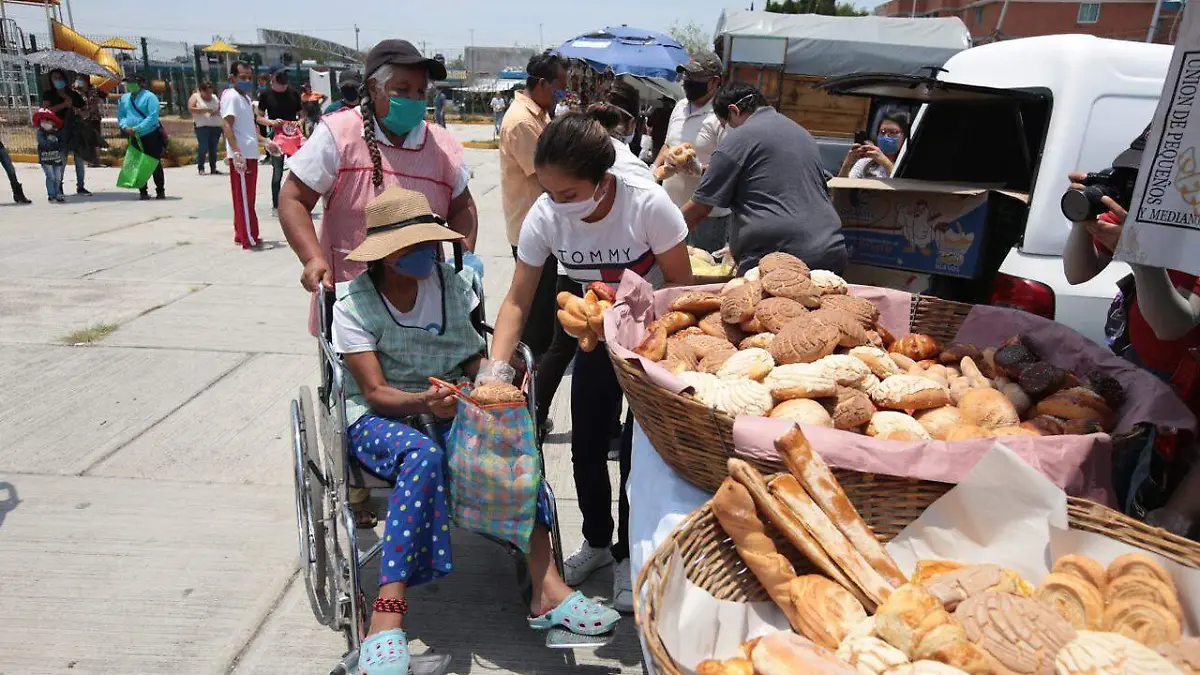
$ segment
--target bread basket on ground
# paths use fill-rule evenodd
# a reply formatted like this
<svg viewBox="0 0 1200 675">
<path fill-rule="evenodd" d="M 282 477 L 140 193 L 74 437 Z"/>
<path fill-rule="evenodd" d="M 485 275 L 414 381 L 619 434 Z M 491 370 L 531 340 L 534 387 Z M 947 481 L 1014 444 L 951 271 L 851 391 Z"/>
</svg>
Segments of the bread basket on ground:
<svg viewBox="0 0 1200 675">
<path fill-rule="evenodd" d="M 680 523 L 645 563 L 636 581 L 634 590 L 636 619 L 657 675 L 683 675 L 692 672 L 674 661 L 660 637 L 659 626 L 667 580 L 673 572 L 671 565 L 677 551 L 688 580 L 717 599 L 739 602 L 769 601 L 769 597 L 755 576 L 748 570 L 715 517 L 710 504 L 706 503 Z M 945 484 L 835 469 L 835 474 L 849 499 L 881 541 L 889 541 L 952 486 Z M 1149 526 L 1086 499 L 1070 497 L 1066 506 L 1070 528 L 1099 534 L 1146 551 L 1158 554 L 1188 567 L 1200 568 L 1200 544 Z M 795 565 L 797 574 L 820 573 L 781 534 L 768 524 L 767 531 L 780 551 Z"/>
</svg>

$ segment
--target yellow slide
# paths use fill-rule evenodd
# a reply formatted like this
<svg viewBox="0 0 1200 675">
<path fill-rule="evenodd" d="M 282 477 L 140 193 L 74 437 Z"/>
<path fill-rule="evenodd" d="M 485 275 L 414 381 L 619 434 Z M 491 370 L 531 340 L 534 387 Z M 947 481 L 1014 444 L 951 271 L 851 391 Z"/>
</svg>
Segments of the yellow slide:
<svg viewBox="0 0 1200 675">
<path fill-rule="evenodd" d="M 63 50 L 72 51 L 95 61 L 107 69 L 113 72 L 114 78 L 91 76 L 91 85 L 109 93 L 119 82 L 121 69 L 112 53 L 86 38 L 65 25 L 55 21 L 52 25 L 52 43 L 54 48 Z"/>
</svg>

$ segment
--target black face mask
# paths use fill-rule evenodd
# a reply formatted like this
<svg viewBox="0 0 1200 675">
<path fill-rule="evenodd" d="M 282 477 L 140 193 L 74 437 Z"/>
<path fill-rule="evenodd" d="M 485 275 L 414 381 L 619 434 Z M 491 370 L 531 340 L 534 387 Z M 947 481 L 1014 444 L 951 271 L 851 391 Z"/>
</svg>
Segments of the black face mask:
<svg viewBox="0 0 1200 675">
<path fill-rule="evenodd" d="M 345 100 L 353 101 L 358 99 L 358 86 L 353 84 L 345 84 L 340 87 L 340 91 L 342 99 Z"/>
<path fill-rule="evenodd" d="M 686 98 L 690 101 L 695 101 L 704 98 L 708 93 L 708 81 L 691 81 L 685 80 L 682 84 Z"/>
</svg>

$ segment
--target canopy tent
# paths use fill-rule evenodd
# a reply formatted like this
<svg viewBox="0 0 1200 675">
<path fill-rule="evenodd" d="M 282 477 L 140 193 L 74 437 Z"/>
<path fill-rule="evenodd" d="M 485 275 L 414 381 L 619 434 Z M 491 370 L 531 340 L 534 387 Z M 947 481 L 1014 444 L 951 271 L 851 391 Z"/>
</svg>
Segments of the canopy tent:
<svg viewBox="0 0 1200 675">
<path fill-rule="evenodd" d="M 131 51 L 136 49 L 131 43 L 119 37 L 113 37 L 104 41 L 99 44 L 99 47 L 117 50 Z"/>
<path fill-rule="evenodd" d="M 233 54 L 239 53 L 239 50 L 235 47 L 224 41 L 219 39 L 211 44 L 201 49 L 202 52 L 210 53 Z"/>
<path fill-rule="evenodd" d="M 639 96 L 643 106 L 656 101 L 664 97 L 676 101 L 682 99 L 684 95 L 682 87 L 673 78 L 669 80 L 655 77 L 646 77 L 626 74 L 619 77 L 638 90 Z"/>
<path fill-rule="evenodd" d="M 673 80 L 676 76 L 676 67 L 688 61 L 687 52 L 677 41 L 662 33 L 624 26 L 618 26 L 583 34 L 562 44 L 556 51 L 562 56 L 587 62 L 597 71 L 612 70 L 616 75 L 628 74 Z"/>
<path fill-rule="evenodd" d="M 718 21 L 716 33 L 722 45 L 722 56 L 726 63 L 743 63 L 763 65 L 782 65 L 785 73 L 819 76 L 835 76 L 866 72 L 917 74 L 931 66 L 942 66 L 952 55 L 971 47 L 970 32 L 958 17 L 940 18 L 840 17 L 809 14 L 787 15 L 757 11 L 725 10 Z"/>
</svg>

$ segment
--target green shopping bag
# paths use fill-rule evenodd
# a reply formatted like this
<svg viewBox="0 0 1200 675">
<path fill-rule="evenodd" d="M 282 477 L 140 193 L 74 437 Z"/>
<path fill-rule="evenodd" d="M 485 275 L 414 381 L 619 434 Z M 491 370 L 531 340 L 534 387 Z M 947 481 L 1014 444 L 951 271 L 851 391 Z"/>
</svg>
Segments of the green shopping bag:
<svg viewBox="0 0 1200 675">
<path fill-rule="evenodd" d="M 140 140 L 135 138 L 130 141 L 117 181 L 117 187 L 140 189 L 144 187 L 157 167 L 160 160 L 150 156 L 142 150 Z"/>
</svg>

